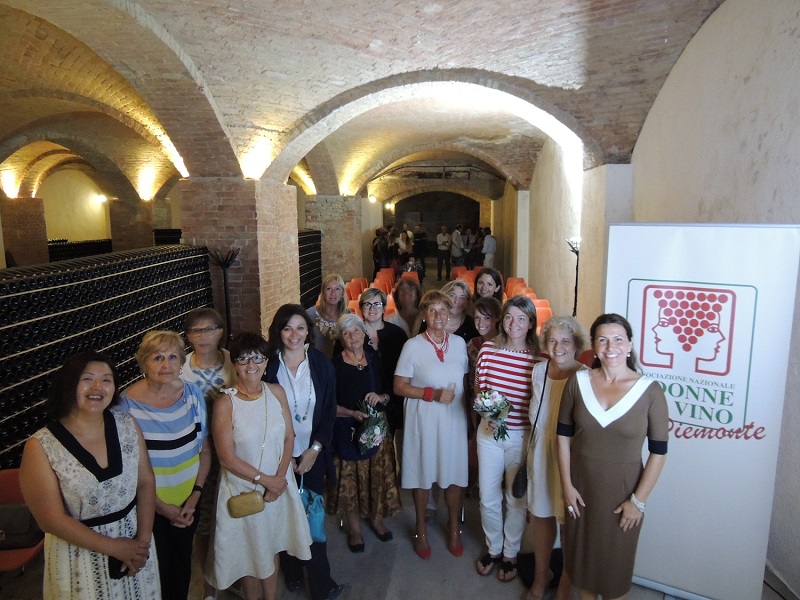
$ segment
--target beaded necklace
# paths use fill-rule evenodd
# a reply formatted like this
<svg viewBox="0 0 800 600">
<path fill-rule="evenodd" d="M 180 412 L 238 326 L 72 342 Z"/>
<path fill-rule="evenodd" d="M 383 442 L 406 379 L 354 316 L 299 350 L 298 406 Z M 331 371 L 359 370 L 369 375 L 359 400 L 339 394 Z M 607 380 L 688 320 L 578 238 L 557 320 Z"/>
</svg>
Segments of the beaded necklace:
<svg viewBox="0 0 800 600">
<path fill-rule="evenodd" d="M 311 373 L 308 374 L 308 399 L 305 410 L 305 413 L 301 416 L 298 409 L 298 392 L 295 387 L 293 377 L 289 371 L 283 359 L 283 355 L 281 353 L 281 363 L 285 371 L 288 382 L 293 396 L 294 418 L 298 423 L 307 420 L 313 393 L 313 382 L 311 378 Z M 307 351 L 305 352 L 305 360 L 308 360 Z"/>
<path fill-rule="evenodd" d="M 449 334 L 445 331 L 444 340 L 440 345 L 435 342 L 427 332 L 424 332 L 424 336 L 433 347 L 438 358 L 442 363 L 445 360 L 444 355 L 449 351 Z"/>
</svg>

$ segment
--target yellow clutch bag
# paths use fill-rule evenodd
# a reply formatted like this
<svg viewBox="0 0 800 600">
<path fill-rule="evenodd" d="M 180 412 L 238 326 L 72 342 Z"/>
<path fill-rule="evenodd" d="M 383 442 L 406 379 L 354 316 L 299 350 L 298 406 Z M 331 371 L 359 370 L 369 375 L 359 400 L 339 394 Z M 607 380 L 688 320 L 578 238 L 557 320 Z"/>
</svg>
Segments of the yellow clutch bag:
<svg viewBox="0 0 800 600">
<path fill-rule="evenodd" d="M 239 518 L 258 513 L 264 510 L 265 501 L 262 494 L 255 490 L 250 492 L 243 492 L 238 495 L 230 497 L 227 502 L 227 507 L 232 518 Z"/>
</svg>

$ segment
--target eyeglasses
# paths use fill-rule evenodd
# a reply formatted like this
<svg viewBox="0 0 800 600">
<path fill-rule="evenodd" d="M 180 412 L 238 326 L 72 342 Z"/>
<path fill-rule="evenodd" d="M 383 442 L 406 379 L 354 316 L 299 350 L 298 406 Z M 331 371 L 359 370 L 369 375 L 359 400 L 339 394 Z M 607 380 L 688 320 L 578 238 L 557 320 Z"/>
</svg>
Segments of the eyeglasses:
<svg viewBox="0 0 800 600">
<path fill-rule="evenodd" d="M 235 361 L 238 364 L 243 366 L 247 365 L 251 360 L 256 365 L 264 363 L 266 361 L 266 357 L 262 355 L 258 354 L 259 355 L 247 356 L 241 356 L 236 358 Z"/>
<path fill-rule="evenodd" d="M 385 305 L 384 304 L 383 302 L 364 302 L 360 305 L 366 309 L 375 308 L 381 308 Z"/>
<path fill-rule="evenodd" d="M 214 327 L 196 328 L 190 328 L 186 330 L 187 334 L 194 335 L 206 335 L 223 328 L 219 326 L 212 326 Z"/>
</svg>

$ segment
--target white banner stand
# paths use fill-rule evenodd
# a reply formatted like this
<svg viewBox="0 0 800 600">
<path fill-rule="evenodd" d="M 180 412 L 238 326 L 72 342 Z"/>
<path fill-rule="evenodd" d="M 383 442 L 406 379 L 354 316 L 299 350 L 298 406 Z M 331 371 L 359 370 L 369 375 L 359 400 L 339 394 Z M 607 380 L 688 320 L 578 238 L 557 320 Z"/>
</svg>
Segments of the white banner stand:
<svg viewBox="0 0 800 600">
<path fill-rule="evenodd" d="M 680 598 L 728 600 L 760 599 L 767 550 L 800 251 L 800 228 L 793 226 L 612 224 L 609 234 L 606 310 L 627 316 L 634 328 L 634 346 L 644 373 L 662 384 L 669 404 L 671 427 L 666 467 L 649 500 L 638 549 L 634 581 Z"/>
</svg>

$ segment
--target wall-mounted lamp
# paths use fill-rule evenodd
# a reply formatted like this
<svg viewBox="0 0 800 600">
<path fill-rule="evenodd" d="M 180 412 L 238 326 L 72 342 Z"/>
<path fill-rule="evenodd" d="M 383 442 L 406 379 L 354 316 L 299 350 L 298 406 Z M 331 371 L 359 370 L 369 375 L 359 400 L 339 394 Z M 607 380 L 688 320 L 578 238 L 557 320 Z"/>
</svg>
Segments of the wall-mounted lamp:
<svg viewBox="0 0 800 600">
<path fill-rule="evenodd" d="M 375 204 L 377 202 L 377 198 L 375 196 L 371 195 L 368 198 L 368 199 L 371 204 Z"/>
<path fill-rule="evenodd" d="M 571 251 L 576 255 L 576 269 L 574 293 L 574 300 L 572 317 L 576 317 L 577 313 L 578 283 L 579 261 L 581 238 L 579 237 L 572 237 L 565 240 L 569 246 Z"/>
<path fill-rule="evenodd" d="M 385 210 L 392 212 L 393 212 L 394 208 L 394 206 L 392 202 L 386 202 L 384 205 Z"/>
<path fill-rule="evenodd" d="M 101 204 L 106 203 L 108 199 L 104 194 L 99 194 L 94 197 L 96 203 Z"/>
</svg>

